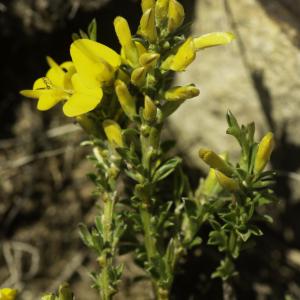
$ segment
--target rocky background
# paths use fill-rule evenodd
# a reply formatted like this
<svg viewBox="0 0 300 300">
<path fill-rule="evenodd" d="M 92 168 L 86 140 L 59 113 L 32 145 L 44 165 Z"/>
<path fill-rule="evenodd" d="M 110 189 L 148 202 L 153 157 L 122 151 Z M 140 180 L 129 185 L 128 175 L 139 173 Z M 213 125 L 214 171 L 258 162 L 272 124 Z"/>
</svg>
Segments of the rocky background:
<svg viewBox="0 0 300 300">
<path fill-rule="evenodd" d="M 59 62 L 68 59 L 68 50 L 72 33 L 86 27 L 94 16 L 99 23 L 99 40 L 118 50 L 112 22 L 116 15 L 121 15 L 129 19 L 133 28 L 137 26 L 140 13 L 139 1 L 129 0 L 9 0 L 0 2 L 0 51 L 1 55 L 0 86 L 0 286 L 15 286 L 22 292 L 21 300 L 37 300 L 42 291 L 53 291 L 60 281 L 71 281 L 78 299 L 89 300 L 98 299 L 89 288 L 90 282 L 87 272 L 94 268 L 94 257 L 87 252 L 78 237 L 77 224 L 82 221 L 91 224 L 96 213 L 94 206 L 96 200 L 90 195 L 94 187 L 84 176 L 92 167 L 84 158 L 88 151 L 77 146 L 85 137 L 71 120 L 63 117 L 59 107 L 44 113 L 36 111 L 34 101 L 22 99 L 18 94 L 18 90 L 30 87 L 35 78 L 42 75 L 47 68 L 45 56 L 50 55 Z M 195 186 L 200 175 L 207 172 L 197 157 L 198 147 L 209 147 L 220 152 L 227 150 L 234 158 L 239 147 L 225 134 L 226 126 L 225 115 L 228 108 L 244 123 L 256 121 L 258 139 L 269 129 L 276 133 L 277 145 L 271 164 L 278 172 L 278 182 L 276 189 L 280 202 L 273 207 L 274 225 L 264 227 L 265 237 L 258 240 L 257 245 L 240 258 L 238 265 L 241 274 L 235 283 L 238 299 L 283 299 L 288 294 L 295 299 L 300 299 L 300 170 L 300 0 L 184 0 L 189 19 L 194 20 L 191 32 L 196 35 L 212 31 L 233 31 L 238 39 L 229 46 L 209 49 L 198 54 L 197 61 L 188 70 L 176 79 L 179 84 L 197 83 L 201 90 L 201 96 L 185 103 L 169 123 L 166 133 L 177 140 L 177 151 L 186 158 L 186 169 Z M 221 299 L 221 283 L 210 280 L 202 274 L 211 272 L 215 266 L 217 254 L 204 246 L 201 254 L 197 248 L 184 260 L 173 291 L 174 299 Z M 143 281 L 136 283 L 134 278 L 142 273 L 127 256 L 121 258 L 126 264 L 123 287 L 117 299 L 151 299 L 150 287 Z"/>
</svg>

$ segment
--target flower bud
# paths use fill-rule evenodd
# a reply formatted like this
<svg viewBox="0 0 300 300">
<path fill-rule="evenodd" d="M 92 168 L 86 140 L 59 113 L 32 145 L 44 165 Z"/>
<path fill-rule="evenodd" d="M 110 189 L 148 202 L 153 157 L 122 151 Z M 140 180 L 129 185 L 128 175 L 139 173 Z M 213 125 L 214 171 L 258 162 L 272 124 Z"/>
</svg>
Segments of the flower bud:
<svg viewBox="0 0 300 300">
<path fill-rule="evenodd" d="M 143 85 L 145 81 L 146 75 L 146 68 L 144 67 L 139 67 L 134 70 L 131 75 L 131 81 L 135 86 L 139 86 L 139 87 Z"/>
<path fill-rule="evenodd" d="M 166 18 L 168 14 L 169 0 L 157 0 L 156 3 L 155 9 L 156 13 L 156 17 L 159 24 L 160 23 L 162 19 Z"/>
<path fill-rule="evenodd" d="M 136 105 L 135 100 L 128 90 L 127 86 L 124 82 L 120 80 L 116 80 L 115 85 L 115 89 L 118 99 L 123 110 L 127 116 L 131 119 L 136 115 Z"/>
<path fill-rule="evenodd" d="M 155 3 L 155 0 L 142 0 L 141 3 L 142 11 L 143 13 L 147 10 L 154 7 Z"/>
<path fill-rule="evenodd" d="M 130 29 L 128 23 L 126 19 L 120 16 L 119 16 L 114 19 L 114 25 L 115 31 L 117 35 L 119 41 L 122 46 L 127 45 L 132 42 L 132 37 Z"/>
<path fill-rule="evenodd" d="M 199 155 L 202 160 L 212 168 L 216 169 L 228 176 L 231 176 L 233 172 L 232 168 L 226 163 L 226 161 L 221 158 L 221 157 L 211 150 L 202 148 L 202 149 L 199 150 Z"/>
<path fill-rule="evenodd" d="M 132 37 L 130 29 L 127 20 L 124 18 L 119 16 L 115 18 L 114 23 L 115 30 L 116 34 L 124 52 L 126 59 L 130 60 L 129 61 L 129 64 L 134 65 L 136 65 L 138 61 L 138 52 L 136 46 L 132 40 Z"/>
<path fill-rule="evenodd" d="M 190 37 L 180 46 L 177 52 L 174 56 L 171 63 L 170 64 L 170 69 L 174 71 L 184 71 L 188 65 L 192 63 L 196 56 L 196 49 L 194 45 L 193 39 Z"/>
<path fill-rule="evenodd" d="M 156 106 L 149 96 L 146 95 L 144 101 L 143 117 L 146 121 L 151 122 L 155 121 L 157 113 L 157 108 Z"/>
<path fill-rule="evenodd" d="M 221 172 L 217 170 L 215 170 L 215 174 L 218 181 L 221 186 L 227 190 L 231 192 L 235 192 L 239 190 L 239 185 L 237 181 L 227 176 Z"/>
<path fill-rule="evenodd" d="M 200 93 L 199 89 L 192 85 L 188 85 L 190 86 L 176 87 L 172 88 L 166 91 L 165 96 L 165 100 L 170 101 L 180 101 L 192 98 L 198 96 Z"/>
<path fill-rule="evenodd" d="M 147 67 L 153 66 L 156 62 L 160 56 L 158 53 L 153 53 L 147 52 L 143 54 L 142 54 L 139 59 L 139 62 L 142 66 Z"/>
<path fill-rule="evenodd" d="M 119 125 L 119 124 L 112 120 L 105 120 L 103 123 L 103 125 L 104 131 L 108 140 L 113 146 L 122 147 L 124 146 L 123 141 L 122 135 L 122 131 Z"/>
<path fill-rule="evenodd" d="M 168 13 L 168 28 L 169 32 L 173 32 L 174 31 L 179 27 L 181 26 L 184 20 L 185 15 L 183 6 L 177 1 L 175 0 L 170 0 L 169 4 Z"/>
<path fill-rule="evenodd" d="M 228 32 L 212 32 L 193 39 L 196 50 L 199 50 L 214 46 L 225 45 L 229 43 L 233 40 L 235 39 L 235 37 L 232 33 Z"/>
<path fill-rule="evenodd" d="M 1 289 L 0 290 L 0 299 L 3 300 L 15 300 L 17 295 L 17 291 L 15 289 L 7 288 L 3 288 Z"/>
<path fill-rule="evenodd" d="M 140 24 L 138 32 L 141 35 L 150 42 L 155 42 L 157 38 L 157 33 L 155 23 L 155 12 L 154 8 L 150 8 L 144 12 L 140 21 Z"/>
<path fill-rule="evenodd" d="M 274 141 L 273 133 L 269 132 L 262 138 L 262 139 L 260 143 L 259 144 L 258 149 L 256 155 L 254 169 L 254 173 L 258 173 L 262 172 L 269 160 L 275 144 Z"/>
</svg>

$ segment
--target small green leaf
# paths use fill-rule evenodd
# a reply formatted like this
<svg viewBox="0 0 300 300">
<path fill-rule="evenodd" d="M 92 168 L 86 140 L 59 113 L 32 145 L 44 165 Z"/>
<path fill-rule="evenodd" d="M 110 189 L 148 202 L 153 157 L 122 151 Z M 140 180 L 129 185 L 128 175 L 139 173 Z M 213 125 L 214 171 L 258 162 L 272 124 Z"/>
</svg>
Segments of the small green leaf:
<svg viewBox="0 0 300 300">
<path fill-rule="evenodd" d="M 201 237 L 197 236 L 197 238 L 196 236 L 188 246 L 189 249 L 192 249 L 193 247 L 201 245 L 203 241 Z"/>
<path fill-rule="evenodd" d="M 89 231 L 86 225 L 81 223 L 81 224 L 77 225 L 79 226 L 79 234 L 82 240 L 87 247 L 91 248 L 95 245 L 93 245 L 93 240 L 92 236 Z"/>
<path fill-rule="evenodd" d="M 181 162 L 182 161 L 181 158 L 177 157 L 173 158 L 172 158 L 162 164 L 155 172 L 152 180 L 154 181 L 152 182 L 157 182 L 162 180 L 172 173 L 175 169 Z"/>
<path fill-rule="evenodd" d="M 88 31 L 87 29 L 89 37 L 92 40 L 97 41 L 97 22 L 95 18 L 93 18 L 93 19 L 88 26 Z"/>
</svg>

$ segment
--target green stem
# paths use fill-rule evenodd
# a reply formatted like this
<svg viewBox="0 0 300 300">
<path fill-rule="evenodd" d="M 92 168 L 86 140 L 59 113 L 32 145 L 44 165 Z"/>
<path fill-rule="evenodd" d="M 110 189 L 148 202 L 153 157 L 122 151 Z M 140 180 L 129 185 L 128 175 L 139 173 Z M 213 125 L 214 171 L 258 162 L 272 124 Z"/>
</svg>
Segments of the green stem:
<svg viewBox="0 0 300 300">
<path fill-rule="evenodd" d="M 112 269 L 113 263 L 113 255 L 114 257 L 113 249 L 109 248 L 110 249 L 105 249 L 103 254 L 99 258 L 99 262 L 101 266 L 100 283 L 100 292 L 101 300 L 111 300 L 114 293 L 112 288 L 111 283 L 110 269 Z M 113 216 L 115 200 L 113 196 L 107 193 L 103 197 L 103 213 L 102 217 L 103 231 L 103 236 L 104 244 L 108 245 L 112 245 L 112 237 L 113 233 L 112 232 Z"/>
<path fill-rule="evenodd" d="M 140 209 L 140 214 L 145 236 L 145 246 L 147 254 L 148 261 L 150 262 L 153 257 L 157 254 L 156 243 L 155 237 L 154 236 L 152 227 L 151 222 L 151 216 L 148 210 L 144 204 Z"/>
<path fill-rule="evenodd" d="M 106 264 L 102 269 L 101 274 L 101 279 L 100 284 L 101 289 L 100 292 L 101 300 L 110 300 L 112 299 L 112 295 L 110 287 L 110 283 L 109 266 L 108 266 L 109 264 L 107 260 L 106 261 L 105 265 Z"/>
<path fill-rule="evenodd" d="M 144 242 L 147 255 L 148 264 L 151 266 L 153 262 L 152 259 L 161 256 L 157 247 L 157 240 L 153 226 L 151 220 L 151 214 L 150 209 L 152 192 L 155 187 L 151 186 L 147 191 L 140 196 L 141 204 L 139 210 L 144 233 Z M 143 125 L 141 129 L 141 134 L 140 138 L 142 151 L 142 162 L 144 169 L 146 173 L 144 180 L 146 184 L 152 185 L 151 178 L 151 173 L 152 163 L 156 164 L 152 161 L 154 151 L 157 151 L 159 144 L 160 129 L 146 125 Z M 152 279 L 153 284 L 157 297 L 157 299 L 164 300 L 169 298 L 160 298 L 159 280 Z"/>
</svg>

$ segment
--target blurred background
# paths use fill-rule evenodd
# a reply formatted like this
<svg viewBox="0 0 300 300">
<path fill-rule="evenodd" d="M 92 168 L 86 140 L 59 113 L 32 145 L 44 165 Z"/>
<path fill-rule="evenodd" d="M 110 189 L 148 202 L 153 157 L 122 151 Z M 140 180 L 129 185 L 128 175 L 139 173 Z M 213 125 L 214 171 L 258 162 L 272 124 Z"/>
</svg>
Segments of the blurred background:
<svg viewBox="0 0 300 300">
<path fill-rule="evenodd" d="M 43 76 L 47 68 L 45 56 L 49 55 L 59 63 L 68 59 L 72 33 L 86 28 L 94 16 L 98 22 L 99 41 L 119 50 L 112 23 L 115 16 L 122 15 L 128 19 L 134 32 L 137 27 L 140 15 L 140 3 L 136 0 L 10 0 L 0 2 L 0 126 L 0 287 L 8 286 L 19 288 L 23 300 L 37 300 L 42 292 L 54 290 L 61 281 L 70 281 L 78 299 L 91 300 L 98 299 L 89 287 L 91 283 L 88 272 L 95 268 L 94 258 L 84 247 L 78 237 L 77 226 L 79 222 L 92 223 L 97 210 L 94 206 L 96 199 L 91 196 L 94 187 L 85 176 L 93 167 L 84 159 L 89 150 L 77 145 L 86 138 L 73 121 L 63 116 L 59 106 L 47 112 L 37 112 L 36 101 L 22 98 L 17 92 L 22 89 L 30 88 L 37 77 Z M 189 20 L 194 22 L 190 31 L 194 36 L 213 31 L 231 31 L 238 37 L 230 46 L 213 48 L 199 53 L 196 62 L 183 74 L 175 78 L 178 84 L 194 83 L 201 89 L 201 96 L 186 103 L 173 116 L 166 129 L 166 135 L 177 140 L 177 150 L 185 159 L 185 169 L 196 187 L 199 178 L 207 171 L 197 157 L 197 150 L 201 147 L 208 147 L 220 152 L 227 150 L 233 158 L 237 155 L 238 146 L 226 133 L 225 113 L 229 108 L 242 123 L 255 121 L 257 128 L 257 139 L 270 130 L 275 133 L 277 144 L 271 163 L 272 167 L 279 173 L 275 189 L 280 202 L 270 208 L 274 219 L 274 225 L 262 225 L 266 236 L 257 239 L 256 245 L 241 256 L 237 264 L 241 275 L 235 281 L 238 299 L 285 299 L 286 294 L 300 300 L 300 48 L 300 0 L 182 0 Z M 221 284 L 218 280 L 210 281 L 208 275 L 215 269 L 219 256 L 211 247 L 205 246 L 190 252 L 187 258 L 181 262 L 181 270 L 175 281 L 172 299 L 221 299 Z M 116 299 L 152 299 L 148 282 L 134 280 L 143 273 L 133 264 L 132 256 L 120 257 L 127 264 L 121 291 Z"/>
</svg>

